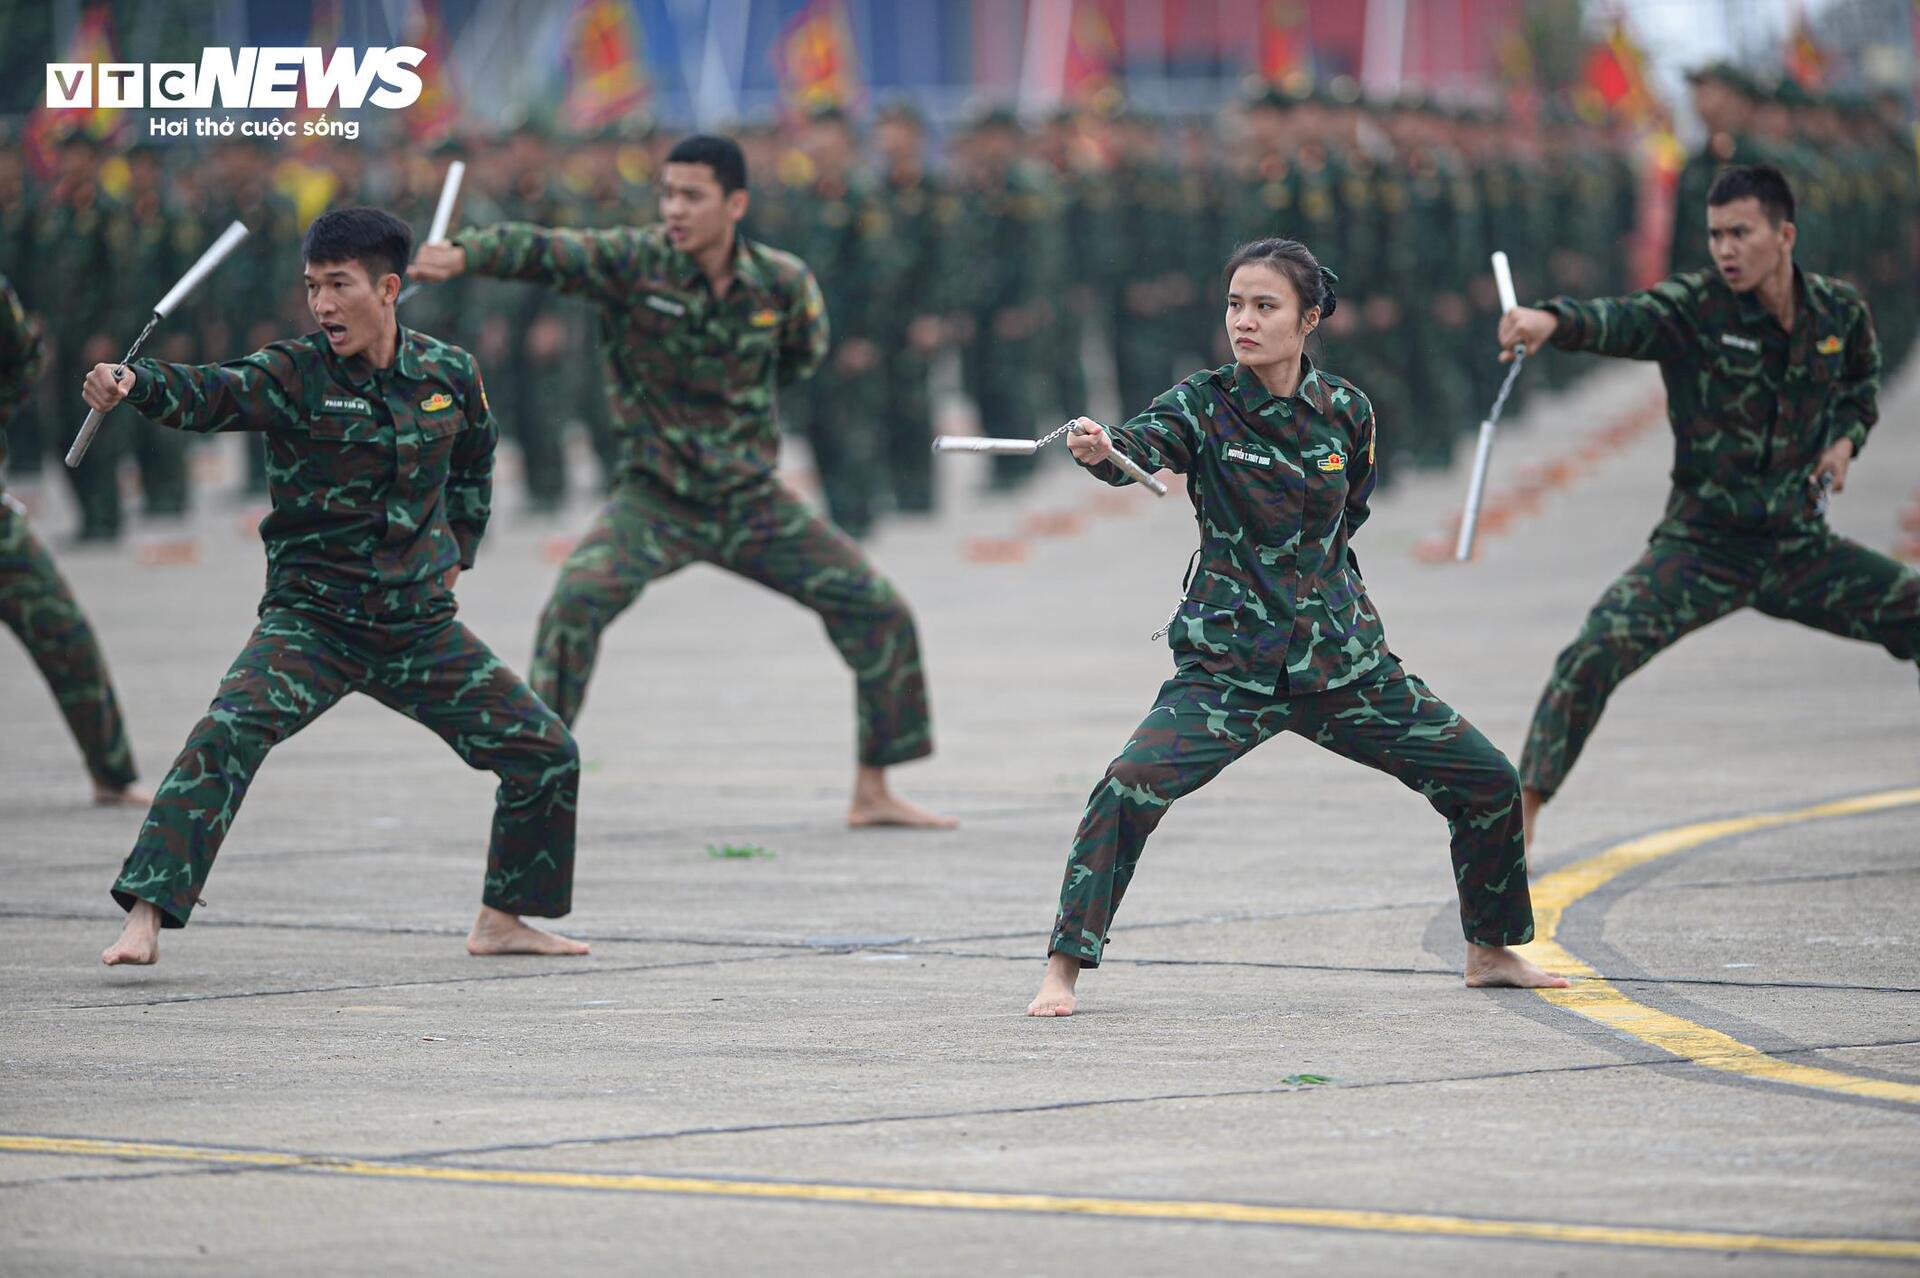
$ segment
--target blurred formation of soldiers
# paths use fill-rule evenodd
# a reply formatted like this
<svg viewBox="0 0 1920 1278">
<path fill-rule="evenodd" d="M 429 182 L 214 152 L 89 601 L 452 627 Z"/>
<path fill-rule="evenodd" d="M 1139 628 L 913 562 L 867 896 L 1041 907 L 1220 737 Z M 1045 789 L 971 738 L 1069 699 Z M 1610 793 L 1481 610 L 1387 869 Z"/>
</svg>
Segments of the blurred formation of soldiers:
<svg viewBox="0 0 1920 1278">
<path fill-rule="evenodd" d="M 1715 62 L 1688 75 L 1695 110 L 1708 133 L 1702 148 L 1690 157 L 1679 179 L 1676 200 L 1676 228 L 1704 224 L 1706 193 L 1718 169 L 1725 164 L 1772 163 L 1787 175 L 1796 194 L 1798 235 L 1793 258 L 1804 269 L 1849 280 L 1861 289 L 1871 308 L 1885 363 L 1882 378 L 1891 377 L 1911 351 L 1920 317 L 1920 189 L 1908 103 L 1899 94 L 1813 96 L 1791 79 L 1767 86 L 1736 66 Z M 1704 237 L 1675 234 L 1671 261 L 1674 272 L 1709 266 Z"/>
<path fill-rule="evenodd" d="M 1340 307 L 1310 348 L 1318 361 L 1365 388 L 1381 412 L 1382 477 L 1447 464 L 1491 402 L 1503 371 L 1487 345 L 1498 304 L 1487 254 L 1506 250 L 1522 297 L 1627 292 L 1645 166 L 1641 141 L 1621 128 L 1551 112 L 1525 127 L 1489 110 L 1446 107 L 1415 93 L 1380 103 L 1340 79 L 1303 93 L 1258 83 L 1222 118 L 1172 119 L 1142 114 L 1114 96 L 1028 126 L 1006 108 L 983 109 L 942 135 L 905 103 L 886 103 L 866 122 L 831 109 L 786 125 L 741 125 L 753 197 L 746 233 L 807 259 L 826 293 L 836 348 L 821 375 L 782 397 L 782 424 L 809 444 L 827 513 L 856 537 L 889 515 L 934 509 L 932 376 L 951 367 L 985 434 L 1035 436 L 1090 408 L 1130 416 L 1181 375 L 1226 362 L 1218 271 L 1235 244 L 1274 233 L 1304 240 L 1339 276 Z M 79 370 L 121 354 L 162 292 L 236 216 L 253 236 L 155 336 L 148 353 L 179 361 L 237 357 L 306 322 L 297 250 L 304 225 L 326 207 L 365 201 L 396 209 L 424 235 L 449 161 L 468 162 L 457 225 L 513 220 L 582 228 L 654 220 L 656 168 L 676 135 L 636 122 L 580 137 L 525 123 L 422 150 L 401 139 L 291 145 L 139 146 L 118 156 L 81 137 L 64 142 L 51 179 L 31 179 L 14 136 L 0 146 L 0 268 L 45 323 L 53 364 L 10 431 L 15 475 L 53 469 L 80 420 Z M 1799 262 L 1860 284 L 1873 308 L 1890 368 L 1910 349 L 1916 330 L 1917 168 L 1904 102 L 1811 97 L 1792 86 L 1765 90 L 1734 68 L 1716 64 L 1689 77 L 1708 140 L 1679 177 L 1672 267 L 1705 267 L 1704 191 L 1721 163 L 1779 163 L 1801 192 Z M 610 434 L 587 306 L 521 284 L 465 277 L 410 299 L 402 318 L 476 353 L 534 513 L 557 511 L 568 498 L 567 440 L 586 440 L 607 474 Z M 124 527 L 121 471 L 137 472 L 140 510 L 151 525 L 188 509 L 191 441 L 118 413 L 72 479 L 84 540 L 113 541 Z M 1535 385 L 1563 386 L 1592 363 L 1550 352 Z M 992 485 L 1013 489 L 1035 475 L 1035 459 L 995 458 Z M 265 490 L 257 461 L 248 488 Z"/>
</svg>

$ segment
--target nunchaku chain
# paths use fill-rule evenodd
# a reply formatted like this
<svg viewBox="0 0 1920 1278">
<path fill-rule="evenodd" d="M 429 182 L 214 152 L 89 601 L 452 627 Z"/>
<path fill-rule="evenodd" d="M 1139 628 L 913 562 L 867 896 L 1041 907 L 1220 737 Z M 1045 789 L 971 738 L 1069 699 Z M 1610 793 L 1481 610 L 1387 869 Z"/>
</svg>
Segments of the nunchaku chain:
<svg viewBox="0 0 1920 1278">
<path fill-rule="evenodd" d="M 1071 420 L 1036 441 L 1036 448 L 1043 447 L 1060 438 L 1074 429 L 1075 421 Z"/>
</svg>

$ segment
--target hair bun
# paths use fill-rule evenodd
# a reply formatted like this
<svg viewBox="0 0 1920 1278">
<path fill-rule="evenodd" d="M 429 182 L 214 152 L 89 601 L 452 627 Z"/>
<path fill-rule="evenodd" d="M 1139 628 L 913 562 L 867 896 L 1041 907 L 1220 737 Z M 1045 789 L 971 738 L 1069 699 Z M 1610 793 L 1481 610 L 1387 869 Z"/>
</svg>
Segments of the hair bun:
<svg viewBox="0 0 1920 1278">
<path fill-rule="evenodd" d="M 1319 273 L 1321 280 L 1323 296 L 1320 306 L 1322 322 L 1331 316 L 1337 308 L 1337 294 L 1334 286 L 1338 279 L 1337 273 L 1324 266 L 1319 266 Z"/>
</svg>

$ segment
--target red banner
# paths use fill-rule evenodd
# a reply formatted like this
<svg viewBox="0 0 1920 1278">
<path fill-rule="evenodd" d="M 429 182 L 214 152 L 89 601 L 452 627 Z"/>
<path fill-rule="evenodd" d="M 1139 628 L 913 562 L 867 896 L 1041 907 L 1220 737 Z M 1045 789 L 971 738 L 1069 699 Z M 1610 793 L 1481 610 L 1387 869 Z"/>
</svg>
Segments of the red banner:
<svg viewBox="0 0 1920 1278">
<path fill-rule="evenodd" d="M 575 9 L 567 61 L 567 87 L 562 113 L 567 126 L 581 132 L 594 132 L 647 109 L 652 97 L 644 54 L 644 37 L 630 4 L 623 0 L 580 0 Z"/>
<path fill-rule="evenodd" d="M 776 56 L 783 101 L 791 112 L 802 115 L 827 106 L 853 110 L 863 99 L 856 47 L 843 0 L 812 0 L 788 25 L 778 40 Z"/>
</svg>

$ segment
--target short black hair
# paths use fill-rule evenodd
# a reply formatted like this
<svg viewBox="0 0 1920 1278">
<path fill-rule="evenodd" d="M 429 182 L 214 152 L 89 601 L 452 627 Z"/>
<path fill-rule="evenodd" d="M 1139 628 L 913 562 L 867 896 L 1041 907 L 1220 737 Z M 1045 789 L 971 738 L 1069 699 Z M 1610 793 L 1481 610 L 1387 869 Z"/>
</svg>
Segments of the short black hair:
<svg viewBox="0 0 1920 1278">
<path fill-rule="evenodd" d="M 703 164 L 711 169 L 725 196 L 747 187 L 746 160 L 740 147 L 732 138 L 714 135 L 693 135 L 679 141 L 668 154 L 666 164 Z"/>
<path fill-rule="evenodd" d="M 358 261 L 366 270 L 371 281 L 376 282 L 386 274 L 404 275 L 411 256 L 412 231 L 407 223 L 385 210 L 365 206 L 330 210 L 317 217 L 309 227 L 302 243 L 304 259 L 309 265 Z"/>
<path fill-rule="evenodd" d="M 1709 207 L 1717 207 L 1745 198 L 1757 198 L 1769 222 L 1776 227 L 1795 218 L 1795 198 L 1787 177 L 1773 165 L 1760 164 L 1743 166 L 1728 166 L 1719 172 L 1708 193 L 1707 202 Z"/>
</svg>

